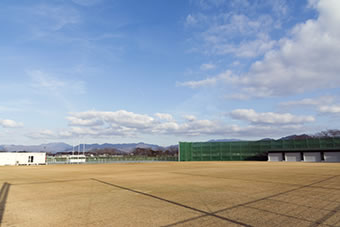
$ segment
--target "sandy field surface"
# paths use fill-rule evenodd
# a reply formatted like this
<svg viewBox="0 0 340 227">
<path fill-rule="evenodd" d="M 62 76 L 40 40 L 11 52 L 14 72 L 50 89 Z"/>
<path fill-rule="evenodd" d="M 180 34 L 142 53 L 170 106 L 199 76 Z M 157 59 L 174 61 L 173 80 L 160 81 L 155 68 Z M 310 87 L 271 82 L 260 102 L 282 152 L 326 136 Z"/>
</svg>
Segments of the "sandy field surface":
<svg viewBox="0 0 340 227">
<path fill-rule="evenodd" d="M 340 226 L 340 163 L 302 163 L 236 162 L 159 162 L 157 163 L 132 163 L 30 166 L 10 166 L 0 167 L 0 226 L 193 226 Z"/>
</svg>

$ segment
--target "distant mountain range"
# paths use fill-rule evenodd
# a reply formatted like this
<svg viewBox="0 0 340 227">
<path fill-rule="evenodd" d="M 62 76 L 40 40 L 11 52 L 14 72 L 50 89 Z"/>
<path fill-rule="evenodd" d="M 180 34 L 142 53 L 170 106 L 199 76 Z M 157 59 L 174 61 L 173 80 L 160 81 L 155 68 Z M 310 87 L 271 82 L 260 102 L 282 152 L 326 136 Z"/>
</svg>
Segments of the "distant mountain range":
<svg viewBox="0 0 340 227">
<path fill-rule="evenodd" d="M 78 147 L 81 152 L 83 149 L 83 144 L 75 146 L 74 149 L 71 145 L 64 143 L 47 143 L 49 144 L 33 145 L 0 145 L 0 150 L 11 152 L 16 151 L 42 152 L 56 153 L 61 152 L 69 152 L 73 150 L 78 151 Z M 173 146 L 178 146 L 176 145 L 165 147 L 153 144 L 148 144 L 141 142 L 139 143 L 112 144 L 108 143 L 100 144 L 85 144 L 86 151 L 93 150 L 108 148 L 113 148 L 126 153 L 132 152 L 136 148 L 149 148 L 153 150 L 165 150 Z"/>
<path fill-rule="evenodd" d="M 30 146 L 22 145 L 0 145 L 0 151 L 6 151 L 10 152 L 15 151 L 43 152 L 55 153 L 62 152 L 69 152 L 73 150 L 78 151 L 79 144 L 73 148 L 71 145 L 64 143 L 46 143 L 48 144 L 34 145 L 28 145 Z M 140 142 L 138 143 L 134 143 L 112 144 L 108 143 L 100 144 L 85 144 L 86 151 L 103 149 L 108 148 L 112 148 L 122 152 L 127 153 L 132 152 L 136 148 L 148 148 L 154 150 L 160 150 L 164 151 L 168 149 L 177 148 L 179 145 L 173 145 L 165 147 L 154 144 L 149 144 Z M 300 135 L 292 135 L 280 138 L 279 140 L 299 139 L 312 138 L 312 136 L 305 134 Z M 238 139 L 214 139 L 207 142 L 228 142 L 243 141 Z M 268 137 L 260 140 L 273 140 L 275 139 L 269 138 Z M 80 150 L 82 151 L 84 145 L 80 145 Z"/>
<path fill-rule="evenodd" d="M 15 151 L 20 151 L 39 152 L 50 152 L 52 153 L 57 152 L 61 152 L 66 151 L 71 149 L 72 151 L 72 146 L 69 145 L 65 143 L 47 143 L 49 144 L 33 145 L 1 145 L 0 148 L 2 150 L 10 152 Z"/>
<path fill-rule="evenodd" d="M 133 143 L 115 144 L 106 143 L 104 144 L 85 144 L 86 150 L 92 150 L 108 148 L 113 148 L 127 153 L 132 151 L 136 148 L 149 148 L 153 150 L 164 150 L 168 147 L 165 147 L 153 144 L 148 144 L 142 142 L 138 143 Z M 77 147 L 76 145 L 75 150 L 78 150 L 78 146 Z M 73 149 L 71 148 L 72 149 L 68 151 L 70 151 Z M 81 148 L 80 151 L 82 148 L 81 146 Z"/>
<path fill-rule="evenodd" d="M 213 139 L 206 142 L 232 142 L 241 141 L 243 140 L 235 139 L 217 139 L 215 140 Z"/>
<path fill-rule="evenodd" d="M 280 138 L 280 140 L 284 140 L 297 139 L 303 139 L 314 138 L 311 136 L 306 134 L 303 134 L 299 135 L 292 135 Z"/>
</svg>

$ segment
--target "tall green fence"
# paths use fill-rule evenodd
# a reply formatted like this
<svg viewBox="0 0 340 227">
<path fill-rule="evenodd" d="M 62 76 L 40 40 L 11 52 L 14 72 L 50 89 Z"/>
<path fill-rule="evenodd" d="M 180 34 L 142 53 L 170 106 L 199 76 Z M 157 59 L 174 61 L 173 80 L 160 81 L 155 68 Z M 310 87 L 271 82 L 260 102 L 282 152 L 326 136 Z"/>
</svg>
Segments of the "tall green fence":
<svg viewBox="0 0 340 227">
<path fill-rule="evenodd" d="M 267 156 L 267 151 L 286 151 L 319 150 L 340 149 L 340 138 L 311 138 L 307 139 L 285 140 L 273 140 L 251 141 L 223 142 L 179 142 L 179 161 L 230 161 L 253 160 L 264 160 Z"/>
</svg>

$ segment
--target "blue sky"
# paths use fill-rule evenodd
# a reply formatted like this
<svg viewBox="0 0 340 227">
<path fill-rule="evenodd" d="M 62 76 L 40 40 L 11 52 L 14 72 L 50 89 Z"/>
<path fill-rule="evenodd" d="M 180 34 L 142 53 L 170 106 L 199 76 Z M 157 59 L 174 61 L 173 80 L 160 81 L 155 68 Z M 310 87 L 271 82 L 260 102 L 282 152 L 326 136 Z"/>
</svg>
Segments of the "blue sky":
<svg viewBox="0 0 340 227">
<path fill-rule="evenodd" d="M 222 138 L 257 139 L 266 137 L 277 138 L 290 134 L 315 133 L 322 130 L 339 128 L 340 104 L 340 2 L 336 0 L 314 0 L 304 1 L 282 0 L 147 0 L 143 1 L 127 0 L 47 0 L 22 1 L 4 0 L 0 4 L 0 21 L 1 25 L 0 48 L 0 144 L 35 144 L 60 141 L 71 143 L 79 140 L 89 143 L 124 143 L 141 141 L 163 145 L 175 144 L 179 141 L 203 141 Z"/>
</svg>

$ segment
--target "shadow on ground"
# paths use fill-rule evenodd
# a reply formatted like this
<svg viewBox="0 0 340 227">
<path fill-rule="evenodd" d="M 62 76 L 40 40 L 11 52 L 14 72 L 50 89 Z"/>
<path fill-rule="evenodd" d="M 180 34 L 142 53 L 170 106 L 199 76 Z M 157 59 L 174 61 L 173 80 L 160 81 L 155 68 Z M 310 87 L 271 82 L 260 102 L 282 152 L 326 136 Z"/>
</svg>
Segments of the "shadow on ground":
<svg viewBox="0 0 340 227">
<path fill-rule="evenodd" d="M 2 185 L 2 187 L 0 191 L 0 223 L 1 225 L 5 209 L 7 197 L 9 192 L 10 184 L 6 182 Z"/>
</svg>

